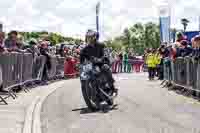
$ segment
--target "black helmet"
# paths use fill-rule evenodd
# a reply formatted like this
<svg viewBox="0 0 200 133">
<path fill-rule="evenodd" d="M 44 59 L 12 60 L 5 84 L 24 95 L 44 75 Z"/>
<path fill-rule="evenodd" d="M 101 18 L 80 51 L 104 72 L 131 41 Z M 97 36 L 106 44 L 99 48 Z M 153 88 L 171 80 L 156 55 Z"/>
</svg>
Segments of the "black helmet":
<svg viewBox="0 0 200 133">
<path fill-rule="evenodd" d="M 91 37 L 95 37 L 93 38 L 97 39 L 99 35 L 98 34 L 96 31 L 92 30 L 88 30 L 86 34 L 86 38 Z"/>
</svg>

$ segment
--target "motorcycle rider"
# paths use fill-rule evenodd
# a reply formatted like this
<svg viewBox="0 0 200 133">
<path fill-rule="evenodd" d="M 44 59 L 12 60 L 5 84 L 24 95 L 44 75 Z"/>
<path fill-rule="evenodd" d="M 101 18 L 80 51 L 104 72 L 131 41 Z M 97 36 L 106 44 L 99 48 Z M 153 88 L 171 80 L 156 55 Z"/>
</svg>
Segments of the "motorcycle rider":
<svg viewBox="0 0 200 133">
<path fill-rule="evenodd" d="M 111 86 L 110 85 L 110 89 L 114 90 L 113 91 L 113 92 L 117 92 L 117 90 L 114 86 L 114 78 L 112 77 L 112 73 L 110 69 L 110 66 L 106 65 L 100 66 L 100 63 L 98 63 L 99 61 L 102 62 L 100 61 L 107 58 L 104 58 L 104 45 L 98 42 L 98 40 L 99 36 L 97 32 L 92 30 L 88 30 L 86 34 L 86 38 L 85 39 L 87 46 L 81 50 L 80 55 L 80 62 L 81 64 L 84 63 L 85 60 L 89 60 L 93 62 L 95 65 L 99 65 L 102 72 L 103 71 L 104 71 L 109 81 Z M 109 60 L 105 60 L 109 63 L 108 64 L 110 63 Z M 94 58 L 95 56 L 95 60 Z"/>
</svg>

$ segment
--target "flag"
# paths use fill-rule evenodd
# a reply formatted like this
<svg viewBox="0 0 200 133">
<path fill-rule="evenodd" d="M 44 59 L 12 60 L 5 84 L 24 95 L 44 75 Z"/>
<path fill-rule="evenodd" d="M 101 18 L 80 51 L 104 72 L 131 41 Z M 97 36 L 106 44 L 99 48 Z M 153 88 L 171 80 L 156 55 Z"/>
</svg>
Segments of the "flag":
<svg viewBox="0 0 200 133">
<path fill-rule="evenodd" d="M 160 23 L 160 35 L 161 39 L 160 37 L 161 42 L 165 42 L 170 43 L 171 39 L 170 41 L 170 25 L 171 21 L 170 10 L 168 5 L 163 5 L 165 6 L 161 6 L 159 12 L 160 10 L 159 14 L 160 13 L 159 21 Z"/>
<path fill-rule="evenodd" d="M 169 44 L 170 40 L 170 16 L 168 17 L 160 17 L 160 28 L 161 42 L 168 42 Z"/>
</svg>

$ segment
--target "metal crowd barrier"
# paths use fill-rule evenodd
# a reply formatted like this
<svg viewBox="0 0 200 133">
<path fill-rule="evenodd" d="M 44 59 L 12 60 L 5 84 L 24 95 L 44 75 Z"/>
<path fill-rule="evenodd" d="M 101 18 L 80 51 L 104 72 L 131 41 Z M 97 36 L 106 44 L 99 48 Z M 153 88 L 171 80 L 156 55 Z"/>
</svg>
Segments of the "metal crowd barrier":
<svg viewBox="0 0 200 133">
<path fill-rule="evenodd" d="M 64 69 L 65 59 L 66 58 L 62 57 L 57 56 L 57 63 L 58 63 L 56 67 L 56 75 L 60 77 L 64 77 Z"/>
<path fill-rule="evenodd" d="M 117 72 L 121 72 L 121 69 L 123 72 L 124 68 L 124 62 L 123 61 L 115 60 L 114 62 L 113 60 L 112 67 L 112 72 L 117 73 Z M 129 59 L 127 63 L 128 63 L 127 66 L 128 64 L 127 69 L 127 71 L 130 66 L 131 68 L 132 72 L 133 70 L 133 65 L 141 64 L 140 65 L 142 68 L 144 64 L 144 61 L 143 60 L 139 60 Z"/>
<path fill-rule="evenodd" d="M 46 60 L 47 59 L 43 56 L 38 56 L 34 58 L 33 61 L 33 67 L 31 68 L 32 70 L 32 79 L 36 79 L 34 80 L 38 81 L 42 80 L 42 75 L 44 67 Z"/>
<path fill-rule="evenodd" d="M 200 60 L 193 57 L 181 57 L 177 58 L 173 61 L 167 58 L 165 59 L 164 64 L 164 80 L 165 80 L 172 83 L 172 84 L 180 86 L 188 89 L 193 90 L 197 92 L 200 92 L 200 81 L 199 83 L 200 77 Z"/>
<path fill-rule="evenodd" d="M 2 101 L 6 104 L 7 104 L 5 100 L 3 100 L 11 96 L 15 99 L 16 95 L 14 91 L 13 92 L 13 88 L 18 87 L 22 87 L 27 83 L 37 81 L 41 81 L 42 79 L 45 63 L 46 65 L 46 57 L 44 56 L 38 56 L 34 58 L 33 58 L 32 54 L 28 53 L 7 53 L 3 54 L 0 54 L 0 85 L 4 90 L 8 90 L 8 93 L 0 93 L 0 102 L 2 102 Z M 53 56 L 50 58 L 51 62 L 51 69 L 48 71 L 48 75 L 51 80 L 55 77 L 59 76 L 63 76 L 64 78 L 64 65 L 65 59 L 62 57 L 60 57 Z M 2 97 L 2 95 L 6 95 L 6 97 Z"/>
<path fill-rule="evenodd" d="M 56 56 L 51 56 L 50 60 L 51 64 L 51 68 L 48 72 L 48 77 L 49 79 L 53 79 L 56 74 L 56 68 L 58 63 L 57 60 Z"/>
</svg>

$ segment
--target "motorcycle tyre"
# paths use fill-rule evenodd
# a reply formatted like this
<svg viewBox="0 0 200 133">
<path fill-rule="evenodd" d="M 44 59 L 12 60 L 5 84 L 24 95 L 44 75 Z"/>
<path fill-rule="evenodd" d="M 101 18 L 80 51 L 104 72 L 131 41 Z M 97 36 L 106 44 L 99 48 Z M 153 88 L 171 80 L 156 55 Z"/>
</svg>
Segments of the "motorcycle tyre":
<svg viewBox="0 0 200 133">
<path fill-rule="evenodd" d="M 95 111 L 99 110 L 99 108 L 96 104 L 96 106 L 94 106 L 93 103 L 92 104 L 89 98 L 87 93 L 87 89 L 91 89 L 89 87 L 89 81 L 87 80 L 83 81 L 81 81 L 81 86 L 82 94 L 86 104 L 91 111 Z"/>
</svg>

